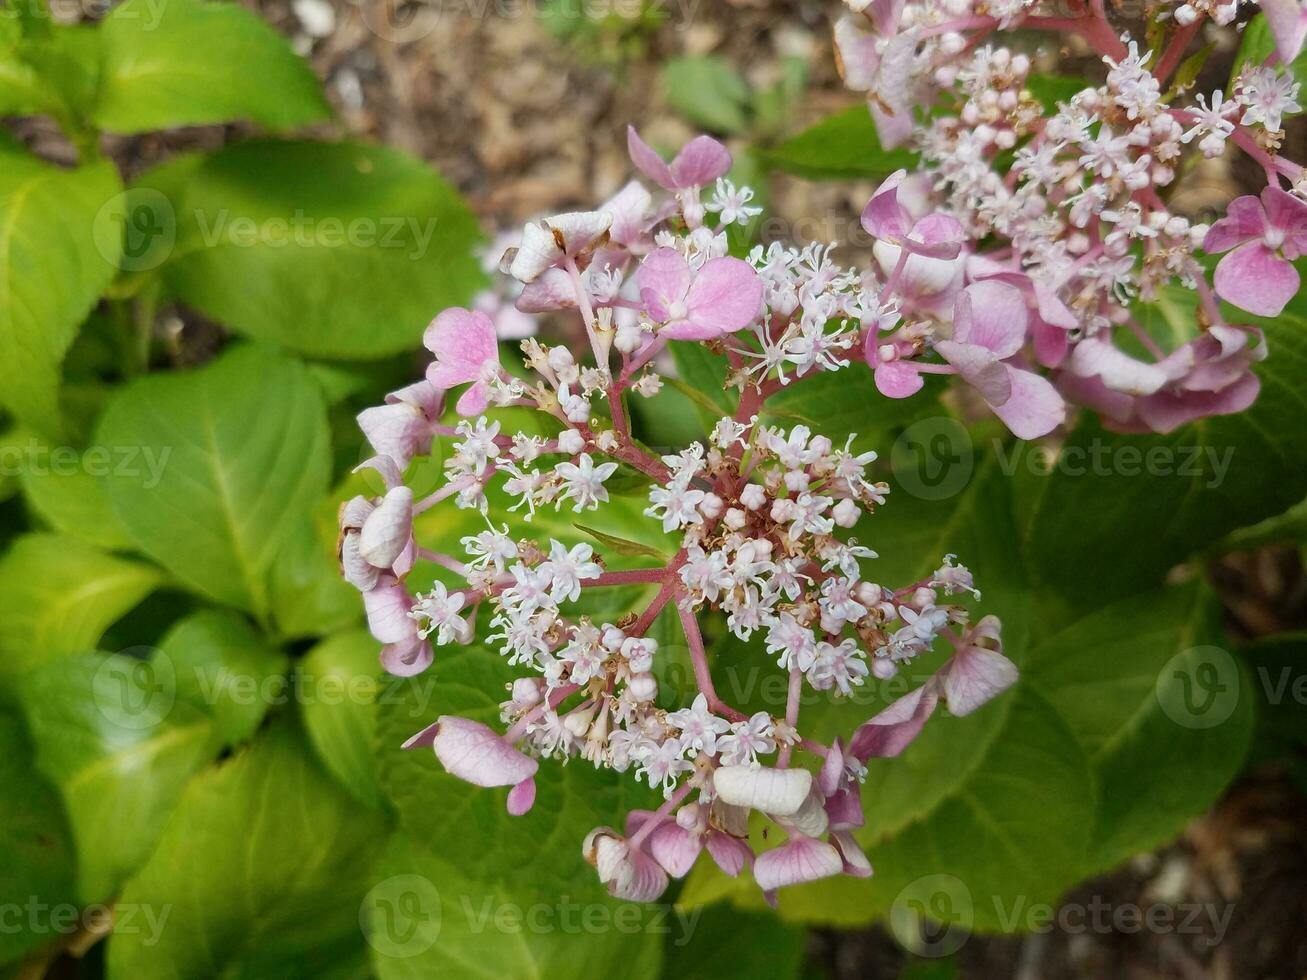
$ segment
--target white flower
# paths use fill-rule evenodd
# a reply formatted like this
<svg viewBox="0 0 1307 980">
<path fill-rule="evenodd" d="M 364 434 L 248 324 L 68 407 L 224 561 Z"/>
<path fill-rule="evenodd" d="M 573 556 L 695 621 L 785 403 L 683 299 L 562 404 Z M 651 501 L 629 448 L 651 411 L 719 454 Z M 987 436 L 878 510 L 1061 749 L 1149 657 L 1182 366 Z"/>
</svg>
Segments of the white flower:
<svg viewBox="0 0 1307 980">
<path fill-rule="evenodd" d="M 733 723 L 729 733 L 718 738 L 719 759 L 723 766 L 734 766 L 757 763 L 757 755 L 775 752 L 774 724 L 767 712 L 757 712 L 749 719 Z"/>
<path fill-rule="evenodd" d="M 471 631 L 465 619 L 457 615 L 466 602 L 462 592 L 450 594 L 443 583 L 437 582 L 426 596 L 419 594 L 409 615 L 419 622 L 419 636 L 425 638 L 434 632 L 440 645 L 456 642 L 465 643 L 471 639 Z"/>
<path fill-rule="evenodd" d="M 711 755 L 716 751 L 717 737 L 730 729 L 729 722 L 709 712 L 706 696 L 700 692 L 692 703 L 691 707 L 682 709 L 669 715 L 667 721 L 681 732 L 681 743 L 684 749 L 704 752 Z"/>
<path fill-rule="evenodd" d="M 602 484 L 617 470 L 618 464 L 614 462 L 608 462 L 595 466 L 593 459 L 588 453 L 581 453 L 577 463 L 564 462 L 557 465 L 555 471 L 564 482 L 564 487 L 559 499 L 559 503 L 566 498 L 575 500 L 573 511 L 578 512 L 588 509 L 597 509 L 599 503 L 610 499 Z"/>
<path fill-rule="evenodd" d="M 782 613 L 769 628 L 765 643 L 767 651 L 772 654 L 779 654 L 778 665 L 785 671 L 796 669 L 806 672 L 812 666 L 816 652 L 816 640 L 812 631 L 802 625 L 789 613 Z"/>
<path fill-rule="evenodd" d="M 602 567 L 592 560 L 593 548 L 587 543 L 576 544 L 570 551 L 560 542 L 551 539 L 550 559 L 540 566 L 540 574 L 551 579 L 550 595 L 554 602 L 575 601 L 580 597 L 582 581 L 596 579 L 602 574 Z"/>
<path fill-rule="evenodd" d="M 735 224 L 747 224 L 749 220 L 762 213 L 762 208 L 748 205 L 754 196 L 753 190 L 747 186 L 737 189 L 732 182 L 724 178 L 717 178 L 714 196 L 706 203 L 706 210 L 720 212 L 720 220 L 724 225 Z"/>
</svg>

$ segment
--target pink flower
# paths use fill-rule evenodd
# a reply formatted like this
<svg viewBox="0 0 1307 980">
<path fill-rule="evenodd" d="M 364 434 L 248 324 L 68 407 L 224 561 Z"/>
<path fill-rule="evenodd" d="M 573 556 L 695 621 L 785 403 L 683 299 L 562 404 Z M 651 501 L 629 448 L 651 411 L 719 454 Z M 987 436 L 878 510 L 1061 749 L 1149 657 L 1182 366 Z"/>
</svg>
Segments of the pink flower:
<svg viewBox="0 0 1307 980">
<path fill-rule="evenodd" d="M 417 623 L 409 614 L 415 603 L 404 584 L 389 573 L 383 573 L 373 589 L 363 593 L 363 601 L 370 631 L 375 638 L 384 644 L 412 643 L 418 636 Z"/>
<path fill-rule="evenodd" d="M 771 904 L 775 904 L 775 892 L 780 888 L 842 874 L 845 860 L 832 844 L 796 833 L 785 844 L 759 855 L 754 865 L 754 878 Z"/>
<path fill-rule="evenodd" d="M 1250 365 L 1266 358 L 1266 345 L 1260 332 L 1253 328 L 1216 324 L 1160 361 L 1151 364 L 1133 358 L 1107 342 L 1091 338 L 1078 344 L 1067 366 L 1072 370 L 1058 378 L 1059 387 L 1070 397 L 1101 412 L 1111 429 L 1133 432 L 1169 432 L 1195 419 L 1240 412 L 1253 403 L 1261 386 Z"/>
<path fill-rule="evenodd" d="M 1274 186 L 1267 186 L 1259 197 L 1243 196 L 1232 201 L 1225 217 L 1214 223 L 1207 233 L 1202 247 L 1209 253 L 1229 252 L 1215 269 L 1214 286 L 1220 297 L 1258 316 L 1277 316 L 1299 289 L 1300 278 L 1290 261 L 1307 252 L 1307 203 Z"/>
<path fill-rule="evenodd" d="M 1012 662 L 1002 655 L 999 620 L 993 616 L 986 616 L 963 636 L 961 645 L 936 677 L 942 688 L 943 696 L 950 712 L 957 717 L 967 715 L 1012 686 L 1018 680 L 1018 670 Z"/>
<path fill-rule="evenodd" d="M 873 368 L 874 381 L 878 390 L 888 398 L 907 398 L 919 391 L 924 383 L 918 365 L 900 357 L 909 357 L 916 352 L 911 342 L 896 341 L 882 345 L 874 330 L 868 333 L 865 343 L 865 357 L 869 366 Z"/>
<path fill-rule="evenodd" d="M 643 173 L 665 190 L 676 191 L 701 187 L 711 183 L 728 172 L 732 163 L 731 155 L 722 144 L 708 136 L 699 136 L 686 143 L 669 164 L 640 137 L 634 126 L 628 126 L 628 149 L 632 160 Z"/>
<path fill-rule="evenodd" d="M 897 295 L 911 306 L 918 306 L 933 312 L 947 313 L 947 305 L 962 283 L 966 260 L 962 253 L 965 231 L 956 219 L 941 212 L 929 211 L 917 217 L 899 198 L 907 172 L 900 169 L 880 185 L 864 208 L 861 217 L 862 227 L 875 238 L 873 254 Z"/>
<path fill-rule="evenodd" d="M 434 654 L 431 642 L 416 635 L 397 642 L 383 645 L 379 658 L 382 668 L 391 675 L 403 677 L 413 676 L 422 673 L 433 662 Z"/>
<path fill-rule="evenodd" d="M 993 280 L 1009 284 L 1020 290 L 1025 298 L 1029 317 L 1029 333 L 1034 356 L 1041 365 L 1051 368 L 1062 364 L 1070 348 L 1068 332 L 1081 326 L 1079 319 L 1059 297 L 1056 290 L 1034 280 L 1024 273 L 1011 270 L 985 256 L 972 255 L 967 262 L 967 276 L 972 281 Z"/>
<path fill-rule="evenodd" d="M 508 740 L 485 725 L 462 717 L 445 715 L 404 742 L 402 747 L 406 749 L 430 746 L 445 769 L 452 775 L 480 787 L 512 786 L 507 806 L 510 815 L 521 815 L 531 809 L 535 796 L 534 777 L 538 768 L 538 762 L 518 751 Z"/>
<path fill-rule="evenodd" d="M 1301 50 L 1307 35 L 1307 10 L 1301 0 L 1261 0 L 1260 6 L 1266 16 L 1268 25 L 1275 41 L 1280 63 L 1287 65 L 1294 61 Z"/>
<path fill-rule="evenodd" d="M 590 832 L 583 843 L 583 856 L 596 868 L 601 882 L 606 885 L 612 896 L 632 901 L 648 902 L 656 900 L 666 889 L 669 882 L 667 874 L 654 858 L 609 828 L 601 827 Z"/>
<path fill-rule="evenodd" d="M 649 819 L 658 819 L 657 826 L 647 835 L 648 851 L 672 878 L 682 878 L 687 874 L 705 847 L 719 868 L 733 878 L 753 859 L 753 852 L 744 841 L 710 824 L 708 808 L 694 802 L 681 807 L 674 819 L 659 817 L 649 811 L 637 810 L 628 815 L 626 826 L 628 835 L 638 833 Z"/>
<path fill-rule="evenodd" d="M 500 372 L 499 357 L 494 324 L 484 312 L 451 307 L 438 315 L 424 333 L 424 345 L 437 357 L 427 370 L 427 382 L 438 389 L 446 390 L 461 383 L 474 382 L 463 394 L 456 405 L 458 412 L 466 417 L 483 413 L 489 402 L 489 379 Z"/>
<path fill-rule="evenodd" d="M 564 265 L 569 259 L 583 269 L 595 252 L 607 242 L 613 215 L 602 210 L 559 214 L 524 225 L 520 245 L 507 249 L 500 261 L 501 270 L 524 283 L 533 283 L 548 271 Z"/>
<path fill-rule="evenodd" d="M 848 751 L 851 756 L 862 761 L 872 757 L 885 758 L 897 757 L 918 736 L 938 704 L 938 695 L 928 683 L 893 702 L 875 716 L 857 728 L 850 741 Z"/>
<path fill-rule="evenodd" d="M 658 249 L 645 258 L 637 272 L 640 295 L 651 318 L 664 325 L 660 333 L 666 338 L 686 340 L 708 340 L 743 329 L 758 316 L 762 308 L 763 284 L 755 270 L 742 260 L 730 257 L 711 258 L 696 273 L 677 250 L 669 247 Z"/>
<path fill-rule="evenodd" d="M 1027 315 L 1025 301 L 1016 287 L 992 280 L 985 280 L 969 286 L 959 294 L 955 302 L 952 339 L 938 341 L 935 348 L 982 396 L 998 416 L 1019 438 L 1032 439 L 1048 433 L 1065 419 L 1065 403 L 1050 382 L 1033 372 L 1012 366 L 1004 361 L 1020 352 L 1026 339 Z"/>
<path fill-rule="evenodd" d="M 867 21 L 848 14 L 836 22 L 834 33 L 837 67 L 850 90 L 868 92 L 869 105 L 881 144 L 884 148 L 894 148 L 905 142 L 913 130 L 912 108 L 918 99 L 912 75 L 917 41 L 914 35 L 896 33 L 905 0 L 875 0 L 865 12 L 870 15 L 872 31 L 867 29 Z"/>
<path fill-rule="evenodd" d="M 430 449 L 435 427 L 443 408 L 444 392 L 426 381 L 420 381 L 387 395 L 383 405 L 366 409 L 357 416 L 358 423 L 376 453 L 390 456 L 401 470 L 407 467 L 414 456 L 427 453 Z"/>
</svg>

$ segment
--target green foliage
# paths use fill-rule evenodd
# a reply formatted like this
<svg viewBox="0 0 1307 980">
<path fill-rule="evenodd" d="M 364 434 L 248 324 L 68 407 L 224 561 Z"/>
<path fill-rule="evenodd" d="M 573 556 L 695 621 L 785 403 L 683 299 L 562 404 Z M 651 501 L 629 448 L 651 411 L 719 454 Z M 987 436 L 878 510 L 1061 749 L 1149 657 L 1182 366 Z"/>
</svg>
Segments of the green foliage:
<svg viewBox="0 0 1307 980">
<path fill-rule="evenodd" d="M 145 0 L 127 0 L 110 11 L 99 31 L 102 50 L 98 98 L 92 117 L 101 130 L 128 133 L 245 119 L 273 129 L 290 129 L 329 118 L 330 111 L 310 67 L 291 51 L 289 44 L 257 15 L 233 3 L 201 0 L 170 0 L 162 5 Z"/>
<path fill-rule="evenodd" d="M 5 597 L 6 616 L 0 617 L 0 679 L 95 647 L 106 628 L 163 583 L 159 571 L 138 561 L 114 557 L 87 543 L 71 537 L 45 533 L 31 533 L 18 538 L 0 560 L 0 594 Z"/>
<path fill-rule="evenodd" d="M 176 575 L 184 584 L 220 602 L 266 617 L 270 610 L 269 574 L 282 543 L 292 534 L 295 519 L 327 491 L 328 439 L 320 393 L 302 364 L 257 347 L 239 347 L 193 373 L 145 378 L 117 392 L 104 413 L 96 438 L 101 445 L 142 447 L 142 457 L 160 462 L 156 476 L 122 473 L 109 477 L 108 492 L 115 512 L 137 546 Z"/>
<path fill-rule="evenodd" d="M 0 863 L 0 893 L 10 898 L 22 896 L 51 905 L 75 900 L 76 859 L 72 835 L 60 805 L 58 794 L 36 767 L 33 746 L 20 716 L 11 710 L 0 711 L 0 787 L 0 830 L 5 842 L 5 860 Z M 47 939 L 35 930 L 0 930 L 0 962 L 11 962 Z"/>
<path fill-rule="evenodd" d="M 763 160 L 773 168 L 812 180 L 841 180 L 883 177 L 901 168 L 914 167 L 918 156 L 912 151 L 904 148 L 886 149 L 882 148 L 867 106 L 857 105 L 831 115 L 809 128 L 761 154 Z"/>
<path fill-rule="evenodd" d="M 212 727 L 203 712 L 174 704 L 165 676 L 128 657 L 87 655 L 45 665 L 24 676 L 19 687 L 23 708 L 37 748 L 36 767 L 60 791 L 76 842 L 78 875 L 77 894 L 81 903 L 99 903 L 111 897 L 129 874 L 144 861 L 189 777 L 217 754 Z"/>
<path fill-rule="evenodd" d="M 145 175 L 132 186 L 162 240 L 173 244 L 161 254 L 161 274 L 169 289 L 189 305 L 237 331 L 306 353 L 336 358 L 374 358 L 410 349 L 435 310 L 467 301 L 482 278 L 471 248 L 480 238 L 474 218 L 452 188 L 425 165 L 395 150 L 350 143 L 321 144 L 304 141 L 255 141 L 229 147 L 206 158 L 184 158 Z"/>
<path fill-rule="evenodd" d="M 62 432 L 58 402 L 61 362 L 82 321 L 113 275 L 118 255 L 113 246 L 97 240 L 93 233 L 100 211 L 120 189 L 117 173 L 108 163 L 98 163 L 72 170 L 58 169 L 18 150 L 0 150 L 0 280 L 4 285 L 0 292 L 0 404 L 21 420 L 54 437 Z"/>
<path fill-rule="evenodd" d="M 153 934 L 138 920 L 131 929 L 121 925 L 108 946 L 109 978 L 207 978 L 217 976 L 345 975 L 342 969 L 363 959 L 365 946 L 358 927 L 359 896 L 368 888 L 370 865 L 385 832 L 385 820 L 358 805 L 320 770 L 295 726 L 281 720 L 234 758 L 197 776 L 189 783 L 151 856 L 124 888 L 120 902 L 148 909 L 170 908 L 166 927 Z"/>
</svg>

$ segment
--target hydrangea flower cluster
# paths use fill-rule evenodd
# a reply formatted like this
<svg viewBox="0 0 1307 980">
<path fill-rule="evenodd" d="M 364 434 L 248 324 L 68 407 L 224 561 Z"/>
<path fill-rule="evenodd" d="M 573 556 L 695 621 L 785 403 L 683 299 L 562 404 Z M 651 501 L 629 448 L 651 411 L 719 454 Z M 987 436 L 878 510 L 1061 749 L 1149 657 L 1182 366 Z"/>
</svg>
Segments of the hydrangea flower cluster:
<svg viewBox="0 0 1307 980">
<path fill-rule="evenodd" d="M 1226 321 L 1217 298 L 1259 317 L 1277 316 L 1300 287 L 1292 262 L 1307 250 L 1307 183 L 1302 166 L 1280 155 L 1285 117 L 1303 111 L 1290 65 L 1307 35 L 1307 8 L 1298 0 L 1260 0 L 1277 48 L 1264 65 L 1244 64 L 1231 91 L 1191 92 L 1192 82 L 1176 82 L 1177 71 L 1203 24 L 1230 25 L 1239 0 L 1150 3 L 1149 51 L 1110 25 L 1101 0 L 1070 4 L 1068 16 L 1053 16 L 1037 0 L 847 0 L 849 8 L 834 32 L 847 85 L 867 93 L 882 142 L 893 147 L 912 139 L 925 165 L 918 175 L 896 175 L 881 188 L 862 217 L 881 267 L 909 297 L 902 324 L 886 323 L 887 335 L 868 339 L 867 353 L 882 392 L 898 397 L 920 386 L 920 373 L 955 373 L 971 384 L 1019 436 L 1036 435 L 1057 425 L 1067 402 L 1090 406 L 1119 430 L 1166 432 L 1197 418 L 1241 411 L 1256 398 L 1259 383 L 1250 366 L 1267 355 L 1261 332 L 1251 326 Z M 1019 28 L 1078 35 L 1102 58 L 1104 77 L 1046 111 L 1031 93 L 1031 57 L 1010 47 L 983 43 L 994 31 Z M 1241 197 L 1213 224 L 1196 223 L 1168 206 L 1170 193 L 1192 160 L 1222 155 L 1230 146 L 1247 155 L 1263 169 L 1268 186 L 1258 195 Z M 1155 299 L 1168 285 L 1196 293 L 1193 336 L 1169 342 L 1149 332 L 1131 312 L 1135 299 Z M 976 288 L 1006 311 L 998 332 L 975 325 Z M 1207 268 L 1222 254 L 1209 283 Z"/>
<path fill-rule="evenodd" d="M 521 672 L 501 706 L 503 731 L 471 719 L 442 715 L 405 744 L 431 749 L 448 772 L 481 787 L 505 787 L 511 814 L 531 809 L 540 759 L 574 760 L 632 775 L 663 794 L 657 810 L 631 812 L 621 829 L 596 827 L 581 848 L 612 895 L 654 900 L 705 851 L 727 874 L 738 875 L 748 866 L 769 899 L 783 886 L 834 875 L 872 873 L 853 832 L 864 823 L 859 789 L 871 760 L 900 754 L 942 702 L 955 715 L 967 714 L 1014 683 L 1017 669 L 1002 655 L 1000 623 L 991 615 L 974 622 L 961 596 L 979 597 L 970 572 L 951 555 L 937 556 L 937 570 L 915 582 L 882 584 L 874 574 L 876 553 L 859 541 L 859 531 L 890 492 L 871 470 L 877 455 L 799 425 L 769 425 L 766 401 L 780 390 L 913 335 L 901 311 L 921 309 L 915 262 L 953 264 L 961 251 L 951 218 L 911 217 L 891 184 L 868 206 L 895 255 L 885 276 L 839 267 L 826 246 L 756 248 L 745 259 L 728 254 L 728 228 L 756 216 L 749 191 L 726 180 L 732 157 L 719 142 L 699 136 L 667 162 L 630 130 L 631 159 L 659 194 L 634 181 L 595 211 L 561 214 L 530 223 L 501 264 L 520 311 L 559 314 L 577 326 L 574 347 L 527 337 L 520 367 L 505 368 L 495 324 L 485 310 L 446 309 L 428 327 L 424 343 L 434 356 L 424 378 L 359 416 L 385 494 L 354 497 L 341 510 L 342 573 L 360 592 L 386 670 L 403 676 L 427 669 L 439 648 L 480 642 Z M 1009 336 L 1025 307 L 1020 288 L 998 278 L 957 289 L 951 356 L 1015 430 L 1033 432 L 1049 382 L 1012 362 L 1022 338 Z M 632 433 L 628 399 L 657 394 L 668 343 L 704 344 L 726 359 L 738 406 L 701 441 L 667 454 L 649 451 Z M 644 516 L 667 543 L 665 562 L 615 569 L 594 544 L 510 533 L 508 520 L 527 531 L 546 508 L 578 518 L 605 507 L 616 479 L 642 488 Z M 799 718 L 805 687 L 839 699 L 874 678 L 887 679 L 941 644 L 952 654 L 923 684 L 828 745 L 805 736 Z M 715 690 L 703 625 L 710 616 L 789 680 L 783 706 L 748 714 L 725 702 Z M 657 620 L 663 613 L 683 632 L 697 690 L 686 704 L 659 706 Z M 464 509 L 485 529 L 450 540 L 418 543 L 414 520 L 436 506 Z M 420 499 L 405 481 L 410 462 L 431 452 L 436 439 L 448 447 L 439 488 Z M 584 612 L 592 590 L 642 586 L 647 598 L 628 613 L 596 618 Z M 749 843 L 750 820 L 770 820 L 784 841 L 756 856 Z M 876 367 L 879 384 L 907 392 L 914 380 L 888 355 Z M 418 562 L 433 563 L 446 573 L 428 592 L 411 592 L 408 576 Z M 525 432 L 505 429 L 525 408 L 542 421 Z"/>
</svg>

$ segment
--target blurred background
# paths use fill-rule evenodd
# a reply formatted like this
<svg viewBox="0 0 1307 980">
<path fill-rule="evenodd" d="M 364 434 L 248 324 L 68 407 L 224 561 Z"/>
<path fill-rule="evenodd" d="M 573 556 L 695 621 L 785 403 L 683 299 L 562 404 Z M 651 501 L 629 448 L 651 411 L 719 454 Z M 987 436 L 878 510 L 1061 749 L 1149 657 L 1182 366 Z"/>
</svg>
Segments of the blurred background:
<svg viewBox="0 0 1307 980">
<path fill-rule="evenodd" d="M 574 802 L 544 810 L 568 830 L 512 840 L 495 807 L 456 796 L 432 764 L 394 758 L 393 744 L 434 715 L 430 691 L 381 680 L 355 592 L 336 581 L 332 557 L 337 503 L 366 486 L 347 471 L 369 454 L 352 417 L 418 375 L 421 326 L 442 307 L 485 298 L 501 235 L 544 213 L 594 207 L 630 179 L 626 125 L 666 152 L 700 131 L 723 138 L 770 217 L 751 230 L 757 240 L 839 241 L 844 262 L 867 261 L 856 216 L 881 177 L 912 159 L 879 149 L 857 96 L 842 88 L 829 35 L 837 3 L 769 0 L 309 0 L 12 3 L 0 23 L 0 105 L 14 139 L 0 142 L 0 242 L 10 278 L 1 297 L 0 536 L 0 839 L 0 974 L 17 978 L 598 976 L 802 978 L 1307 978 L 1307 850 L 1303 718 L 1306 524 L 1298 449 L 1251 475 L 1243 509 L 1199 518 L 1212 541 L 1157 544 L 1162 565 L 1186 560 L 1211 618 L 1241 650 L 1244 694 L 1233 725 L 1118 794 L 1185 799 L 1126 858 L 1015 897 L 992 923 L 951 902 L 864 907 L 838 893 L 782 916 L 697 881 L 690 899 L 637 914 L 632 930 L 584 885 Z M 667 443 L 697 432 L 700 405 L 670 390 L 642 420 Z M 311 242 L 239 244 L 237 218 L 308 215 Z M 1224 204 L 1244 178 L 1215 160 L 1186 185 L 1191 213 Z M 491 857 L 538 865 L 534 849 L 558 849 L 526 899 L 490 875 Z M 328 216 L 371 236 L 324 256 Z M 1098 603 L 1042 606 L 1052 632 L 1099 607 Z M 1044 73 L 1074 76 L 1086 53 L 1072 48 L 1045 59 Z M 1108 616 L 1127 634 L 1150 624 L 1148 605 Z M 1228 73 L 1235 42 L 1218 42 L 1204 72 Z M 597 813 L 614 790 L 581 781 Z M 1018 820 L 1007 838 L 1019 864 L 1026 826 Z M 883 423 L 890 443 L 912 419 Z M 386 704 L 415 708 L 388 722 Z"/>
</svg>

